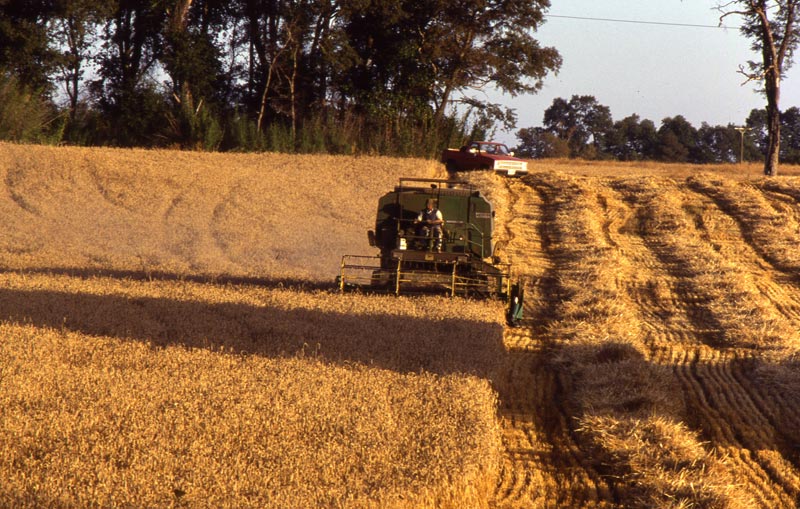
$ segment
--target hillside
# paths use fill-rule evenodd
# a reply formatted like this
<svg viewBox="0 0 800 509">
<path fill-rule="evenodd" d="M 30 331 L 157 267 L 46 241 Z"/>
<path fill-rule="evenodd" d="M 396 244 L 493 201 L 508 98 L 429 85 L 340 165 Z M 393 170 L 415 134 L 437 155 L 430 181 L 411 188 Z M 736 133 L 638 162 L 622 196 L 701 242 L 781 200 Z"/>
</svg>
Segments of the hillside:
<svg viewBox="0 0 800 509">
<path fill-rule="evenodd" d="M 5 191 L 0 199 L 0 210 L 9 233 L 0 240 L 0 263 L 5 266 L 45 269 L 108 269 L 145 273 L 196 274 L 270 278 L 299 278 L 316 281 L 332 279 L 338 271 L 339 255 L 346 252 L 373 254 L 366 242 L 366 230 L 374 226 L 375 197 L 394 186 L 399 175 L 431 177 L 437 169 L 431 161 L 370 157 L 205 154 L 186 152 L 79 148 L 61 149 L 3 144 L 0 148 Z"/>
<path fill-rule="evenodd" d="M 460 175 L 482 188 L 494 203 L 505 252 L 527 283 L 526 319 L 519 329 L 503 328 L 500 303 L 438 297 L 395 297 L 337 293 L 330 288 L 342 253 L 372 253 L 366 242 L 376 200 L 402 176 L 441 176 L 441 166 L 429 161 L 374 158 L 207 154 L 0 145 L 0 166 L 6 191 L 1 197 L 0 276 L 0 474 L 0 506 L 172 505 L 190 507 L 655 507 L 794 508 L 800 495 L 800 379 L 797 360 L 800 332 L 800 170 L 789 166 L 778 179 L 761 179 L 758 166 L 693 166 L 565 161 L 533 162 L 531 176 L 510 180 L 480 172 Z"/>
</svg>

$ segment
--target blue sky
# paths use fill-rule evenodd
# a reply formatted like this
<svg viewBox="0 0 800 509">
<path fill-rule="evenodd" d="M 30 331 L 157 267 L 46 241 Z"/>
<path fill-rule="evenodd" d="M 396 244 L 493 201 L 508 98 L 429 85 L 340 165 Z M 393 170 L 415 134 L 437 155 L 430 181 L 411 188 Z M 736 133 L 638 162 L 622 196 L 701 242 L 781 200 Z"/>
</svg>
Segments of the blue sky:
<svg viewBox="0 0 800 509">
<path fill-rule="evenodd" d="M 516 109 L 518 117 L 517 128 L 541 125 L 544 112 L 558 96 L 567 100 L 573 95 L 591 95 L 609 108 L 615 121 L 635 113 L 660 125 L 662 118 L 682 115 L 698 128 L 703 121 L 713 125 L 742 124 L 752 109 L 764 107 L 765 102 L 753 83 L 743 85 L 744 77 L 737 73 L 739 65 L 758 58 L 750 49 L 750 41 L 742 36 L 737 29 L 703 28 L 561 18 L 554 16 L 566 16 L 714 26 L 718 25 L 720 15 L 714 8 L 716 0 L 552 0 L 547 21 L 535 35 L 541 44 L 557 48 L 564 59 L 560 72 L 545 79 L 543 88 L 538 94 L 512 97 L 490 94 L 489 98 Z M 800 105 L 800 66 L 795 59 L 795 64 L 782 84 L 781 109 Z M 496 138 L 512 145 L 519 143 L 513 132 L 498 132 Z M 724 23 L 729 26 L 738 26 L 739 19 L 729 18 Z"/>
</svg>

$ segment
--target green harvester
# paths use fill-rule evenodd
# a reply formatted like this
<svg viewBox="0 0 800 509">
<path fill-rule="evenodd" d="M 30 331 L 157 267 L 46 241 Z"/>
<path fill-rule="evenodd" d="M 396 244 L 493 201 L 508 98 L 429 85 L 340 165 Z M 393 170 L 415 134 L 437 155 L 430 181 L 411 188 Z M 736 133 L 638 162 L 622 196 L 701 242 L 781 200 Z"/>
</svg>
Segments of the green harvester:
<svg viewBox="0 0 800 509">
<path fill-rule="evenodd" d="M 474 296 L 500 298 L 508 303 L 506 317 L 509 325 L 517 325 L 522 318 L 523 284 L 512 279 L 512 263 L 502 263 L 496 253 L 498 246 L 493 242 L 494 212 L 492 205 L 474 186 L 460 181 L 435 179 L 401 178 L 398 185 L 379 199 L 376 218 L 375 229 L 368 232 L 369 244 L 381 250 L 377 256 L 343 255 L 338 282 L 340 290 L 358 288 L 397 294 L 428 292 L 445 292 L 450 295 Z M 429 232 L 423 233 L 416 219 L 431 198 L 444 217 L 441 243 Z"/>
</svg>

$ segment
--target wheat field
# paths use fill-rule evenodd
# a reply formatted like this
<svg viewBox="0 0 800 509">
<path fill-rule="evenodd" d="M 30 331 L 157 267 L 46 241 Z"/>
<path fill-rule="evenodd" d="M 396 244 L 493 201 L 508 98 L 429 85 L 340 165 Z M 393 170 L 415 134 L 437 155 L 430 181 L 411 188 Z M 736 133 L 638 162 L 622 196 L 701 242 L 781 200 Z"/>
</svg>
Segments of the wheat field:
<svg viewBox="0 0 800 509">
<path fill-rule="evenodd" d="M 479 186 L 493 201 L 502 253 L 526 282 L 526 317 L 521 328 L 504 328 L 502 303 L 430 296 L 398 297 L 336 292 L 333 283 L 342 254 L 374 254 L 364 233 L 373 226 L 375 203 L 401 177 L 443 177 L 442 166 L 426 160 L 39 147 L 0 144 L 2 234 L 0 249 L 0 507 L 194 507 L 491 508 L 608 507 L 708 508 L 795 507 L 800 496 L 800 403 L 797 353 L 800 342 L 800 170 L 784 167 L 784 178 L 763 179 L 756 165 L 702 166 L 536 160 L 528 177 L 512 180 L 481 172 L 458 175 Z"/>
</svg>

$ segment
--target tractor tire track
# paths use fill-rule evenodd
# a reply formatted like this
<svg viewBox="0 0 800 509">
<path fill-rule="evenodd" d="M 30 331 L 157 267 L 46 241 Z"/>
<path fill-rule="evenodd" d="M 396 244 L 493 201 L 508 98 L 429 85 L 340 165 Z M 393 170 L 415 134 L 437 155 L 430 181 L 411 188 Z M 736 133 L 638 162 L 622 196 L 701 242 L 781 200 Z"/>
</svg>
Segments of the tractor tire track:
<svg viewBox="0 0 800 509">
<path fill-rule="evenodd" d="M 649 345 L 654 353 L 659 352 L 671 355 L 667 347 L 678 344 L 691 348 L 718 342 L 721 328 L 707 308 L 709 297 L 700 293 L 692 282 L 691 274 L 686 269 L 686 261 L 677 256 L 671 246 L 655 234 L 651 234 L 646 219 L 651 213 L 648 204 L 639 201 L 639 189 L 630 187 L 624 182 L 611 182 L 609 193 L 620 193 L 613 197 L 616 201 L 630 207 L 625 225 L 615 233 L 616 242 L 625 253 L 631 264 L 637 268 L 636 280 L 624 282 L 629 296 L 637 305 L 638 311 L 644 318 L 644 323 L 652 335 Z"/>
<path fill-rule="evenodd" d="M 745 270 L 765 301 L 775 309 L 782 317 L 782 329 L 793 331 L 800 331 L 800 289 L 793 282 L 795 277 L 785 274 L 780 268 L 773 265 L 761 255 L 759 251 L 748 242 L 742 242 L 745 233 L 739 231 L 739 226 L 734 230 L 714 228 L 715 225 L 736 222 L 736 218 L 730 216 L 731 211 L 719 206 L 718 202 L 709 198 L 704 193 L 698 193 L 698 199 L 703 202 L 704 218 L 703 224 L 710 241 L 720 246 L 720 254 Z M 750 388 L 750 394 L 762 414 L 769 416 L 770 423 L 780 434 L 790 435 L 792 430 L 800 428 L 800 411 L 792 405 L 785 404 L 783 399 L 769 389 L 768 385 L 760 384 L 756 387 L 752 382 L 752 374 L 756 366 L 755 361 L 749 361 L 747 370 L 739 369 L 732 373 L 744 387 Z M 787 444 L 779 448 L 785 452 L 792 448 Z M 799 464 L 796 458 L 793 463 Z"/>
<path fill-rule="evenodd" d="M 27 182 L 30 178 L 31 172 L 21 167 L 12 167 L 7 170 L 4 180 L 5 187 L 11 200 L 22 210 L 34 216 L 41 216 L 40 208 L 31 200 L 28 197 L 31 185 Z"/>
<path fill-rule="evenodd" d="M 699 361 L 692 364 L 692 376 L 703 386 L 707 408 L 697 408 L 701 427 L 705 428 L 702 418 L 712 417 L 724 434 L 710 436 L 716 445 L 736 455 L 742 468 L 739 472 L 746 472 L 753 487 L 760 490 L 770 502 L 769 507 L 791 507 L 798 493 L 797 478 L 794 467 L 780 455 L 767 456 L 759 453 L 763 451 L 780 451 L 782 446 L 780 437 L 776 437 L 776 430 L 770 419 L 760 411 L 754 400 L 759 396 L 753 394 L 751 384 L 742 385 L 733 374 L 735 359 L 729 353 L 704 362 Z"/>
<path fill-rule="evenodd" d="M 768 477 L 747 456 L 750 452 L 737 445 L 735 435 L 726 422 L 727 414 L 723 414 L 715 407 L 712 394 L 719 389 L 707 386 L 708 381 L 696 366 L 703 352 L 684 350 L 682 358 L 678 355 L 674 370 L 681 383 L 684 393 L 687 406 L 687 422 L 697 429 L 701 430 L 702 434 L 723 458 L 729 470 L 735 472 L 734 477 L 741 491 L 748 494 L 752 499 L 753 507 L 790 507 L 765 481 Z"/>
<path fill-rule="evenodd" d="M 784 207 L 777 207 L 769 201 L 763 190 L 753 184 L 741 183 L 734 184 L 726 181 L 709 181 L 698 178 L 690 178 L 687 183 L 690 189 L 705 196 L 733 221 L 736 228 L 731 227 L 731 238 L 734 245 L 742 241 L 760 257 L 765 267 L 789 275 L 795 275 L 800 268 L 800 255 L 798 248 L 797 236 L 800 229 L 796 222 L 778 211 Z M 795 279 L 793 286 L 800 287 L 800 280 Z"/>
<path fill-rule="evenodd" d="M 690 344 L 672 343 L 674 334 L 670 332 L 652 336 L 655 343 L 651 349 L 657 357 L 656 361 L 673 364 L 673 370 L 681 385 L 692 425 L 718 449 L 727 454 L 733 476 L 744 481 L 747 487 L 745 491 L 754 495 L 760 507 L 792 507 L 800 488 L 795 467 L 779 454 L 767 455 L 760 452 L 785 449 L 777 435 L 774 409 L 769 409 L 768 402 L 752 382 L 752 375 L 742 370 L 751 364 L 749 354 L 731 350 L 723 353 L 713 348 L 715 342 L 704 333 L 699 334 L 704 319 L 698 322 L 698 317 L 710 315 L 713 320 L 713 313 L 704 308 L 704 299 L 684 299 L 679 305 L 672 299 L 659 305 L 659 311 L 644 313 L 648 320 L 660 316 L 669 316 L 670 320 L 653 324 L 648 330 L 666 330 L 678 328 L 693 331 Z M 663 266 L 656 280 L 662 280 L 665 274 L 674 281 L 686 280 L 689 276 L 679 268 L 689 260 L 675 259 L 675 248 L 642 230 L 643 245 L 650 254 L 639 252 L 636 266 L 654 268 L 658 262 Z M 627 195 L 628 203 L 636 203 L 637 197 L 632 192 Z M 693 196 L 687 196 L 688 201 L 694 206 Z M 718 322 L 713 329 L 721 333 Z M 670 309 L 668 315 L 661 309 Z"/>
<path fill-rule="evenodd" d="M 589 210 L 568 206 L 585 224 L 568 233 L 571 245 L 576 246 L 585 240 L 585 251 L 594 263 L 603 264 L 602 272 L 615 272 L 614 282 L 599 273 L 585 281 L 587 286 L 597 285 L 595 292 L 615 301 L 611 306 L 598 305 L 591 315 L 596 322 L 597 331 L 589 333 L 589 337 L 600 335 L 595 355 L 609 355 L 608 360 L 637 359 L 624 352 L 638 352 L 637 341 L 642 341 L 650 354 L 640 366 L 641 372 L 656 374 L 662 370 L 648 365 L 668 365 L 676 357 L 671 346 L 677 337 L 691 348 L 708 348 L 705 344 L 709 338 L 685 333 L 699 328 L 712 330 L 712 338 L 722 333 L 716 323 L 708 324 L 710 313 L 706 307 L 708 300 L 701 292 L 686 293 L 685 289 L 693 290 L 690 273 L 684 270 L 683 261 L 672 253 L 657 253 L 650 245 L 642 212 L 649 212 L 634 199 L 626 201 L 610 188 L 578 182 L 570 192 Z M 649 447 L 647 435 L 635 438 L 627 451 L 615 449 L 614 441 L 632 439 L 624 432 L 613 439 L 601 432 L 589 430 L 583 442 L 584 448 L 597 449 L 611 461 L 602 468 L 616 502 L 623 506 L 639 505 L 650 506 L 672 500 L 677 504 L 692 504 L 694 500 L 712 500 L 720 495 L 714 493 L 715 487 L 703 486 L 701 495 L 690 495 L 678 487 L 684 480 L 684 475 L 698 477 L 690 462 L 667 475 L 668 481 L 659 478 L 664 475 L 657 466 L 650 464 L 644 472 L 636 467 L 648 459 L 636 449 Z M 626 423 L 637 422 L 643 418 L 635 414 L 641 405 L 652 405 L 660 397 L 657 390 L 630 400 L 630 417 L 619 416 L 619 410 L 599 414 L 591 406 L 580 409 L 579 420 L 599 418 L 618 423 L 625 430 Z M 661 414 L 653 423 L 681 420 L 681 413 L 672 408 L 658 408 L 653 409 Z M 635 334 L 630 344 L 607 339 L 627 329 Z M 602 398 L 597 401 L 608 408 L 626 409 L 625 403 Z M 681 445 L 666 444 L 663 454 L 681 456 Z M 618 312 L 628 327 L 615 326 Z M 592 294 L 590 290 L 581 292 L 585 300 Z M 591 369 L 604 370 L 602 363 Z M 597 205 L 592 207 L 592 195 Z M 665 483 L 675 483 L 666 489 Z M 583 263 L 575 266 L 581 270 Z M 679 310 L 672 309 L 677 303 Z"/>
<path fill-rule="evenodd" d="M 784 264 L 775 264 L 752 229 L 759 212 L 751 207 L 746 218 L 743 212 L 689 182 L 688 187 L 671 179 L 577 179 L 534 175 L 504 184 L 508 199 L 507 232 L 516 267 L 528 278 L 524 326 L 504 331 L 504 341 L 508 354 L 504 370 L 495 378 L 505 454 L 491 507 L 625 507 L 642 503 L 642 492 L 658 498 L 659 480 L 636 471 L 634 485 L 624 463 L 605 465 L 593 457 L 593 439 L 576 430 L 582 415 L 572 374 L 559 370 L 555 359 L 572 346 L 553 330 L 570 331 L 560 322 L 569 316 L 562 304 L 570 302 L 572 287 L 561 287 L 565 278 L 575 280 L 583 269 L 574 259 L 582 253 L 614 274 L 612 280 L 587 272 L 586 286 L 616 301 L 616 309 L 622 309 L 646 347 L 646 362 L 669 368 L 683 404 L 677 414 L 665 414 L 685 424 L 702 441 L 712 473 L 700 479 L 703 488 L 723 507 L 795 507 L 800 497 L 800 472 L 797 447 L 789 430 L 800 428 L 800 413 L 774 387 L 759 380 L 762 362 L 756 341 L 748 344 L 749 322 L 739 332 L 736 311 L 726 314 L 741 299 L 745 309 L 773 311 L 782 325 L 800 330 L 800 289 Z M 609 327 L 607 309 L 599 306 L 586 327 Z M 556 226 L 567 210 L 576 213 L 574 226 Z M 767 195 L 766 202 L 780 201 L 775 210 L 791 206 L 788 199 Z M 715 292 L 739 292 L 720 299 Z M 675 499 L 675 503 L 691 503 L 692 497 Z M 690 467 L 685 474 L 698 475 Z M 683 479 L 684 470 L 673 474 Z"/>
<path fill-rule="evenodd" d="M 796 329 L 800 330 L 800 288 L 794 284 L 796 280 L 794 275 L 786 274 L 783 268 L 772 263 L 752 236 L 747 234 L 743 225 L 743 220 L 736 215 L 736 211 L 721 204 L 719 200 L 713 199 L 705 193 L 693 189 L 697 194 L 697 199 L 703 212 L 699 222 L 709 240 L 724 258 L 743 268 L 744 272 L 752 276 L 755 285 L 766 300 L 791 322 Z M 745 238 L 750 238 L 746 243 L 741 241 Z"/>
<path fill-rule="evenodd" d="M 559 300 L 555 263 L 548 247 L 552 241 L 548 226 L 552 221 L 552 208 L 531 187 L 516 181 L 507 183 L 510 206 L 515 212 L 508 223 L 510 243 L 509 248 L 514 255 L 515 265 L 522 267 L 521 273 L 527 280 L 525 310 L 526 319 L 520 328 L 506 328 L 504 340 L 508 354 L 507 362 L 497 382 L 500 405 L 499 411 L 505 449 L 503 464 L 492 504 L 497 508 L 576 507 L 616 507 L 612 488 L 592 467 L 572 435 L 570 413 L 563 403 L 569 399 L 568 382 L 561 377 L 552 364 L 553 340 L 546 336 L 547 326 L 555 317 Z"/>
<path fill-rule="evenodd" d="M 760 447 L 768 447 L 775 445 L 766 440 L 758 440 L 756 434 L 761 426 L 770 427 L 767 419 L 753 405 L 747 388 L 736 380 L 728 358 L 710 358 L 705 350 L 684 350 L 685 357 L 672 368 L 680 381 L 686 404 L 687 423 L 696 430 L 724 457 L 732 476 L 744 492 L 757 498 L 760 507 L 791 507 L 792 498 L 774 476 L 774 465 L 753 456 L 752 451 L 758 451 Z M 753 411 L 753 418 L 742 419 L 743 415 Z"/>
<path fill-rule="evenodd" d="M 246 184 L 239 182 L 233 182 L 229 185 L 210 191 L 198 174 L 169 200 L 163 211 L 161 221 L 167 248 L 174 257 L 188 264 L 188 270 L 224 272 L 239 269 L 237 262 L 230 255 L 230 247 L 225 243 L 217 226 L 221 215 L 231 200 L 231 196 Z"/>
</svg>

